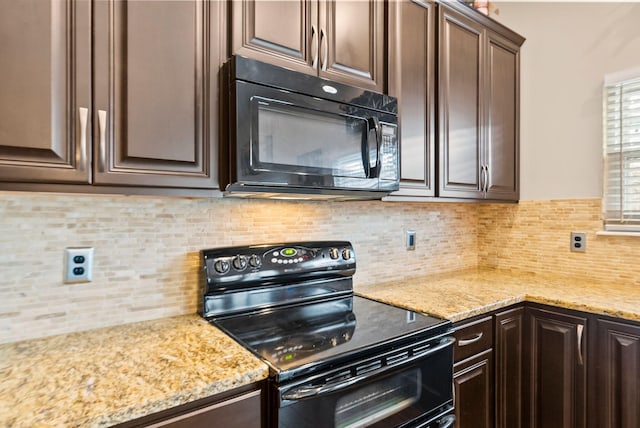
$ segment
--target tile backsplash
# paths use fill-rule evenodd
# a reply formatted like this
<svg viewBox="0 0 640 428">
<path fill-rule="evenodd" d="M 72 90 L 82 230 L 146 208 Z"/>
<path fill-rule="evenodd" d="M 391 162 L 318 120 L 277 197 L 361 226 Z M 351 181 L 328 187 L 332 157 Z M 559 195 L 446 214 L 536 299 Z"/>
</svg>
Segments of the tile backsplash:
<svg viewBox="0 0 640 428">
<path fill-rule="evenodd" d="M 572 199 L 568 200 L 522 201 L 518 204 L 505 205 L 485 204 L 479 206 L 478 219 L 478 262 L 480 266 L 542 273 L 549 272 L 580 278 L 588 278 L 594 280 L 640 284 L 640 237 L 595 235 L 597 231 L 602 230 L 601 199 Z M 586 253 L 570 252 L 570 235 L 572 231 L 577 232 L 586 232 Z"/>
<path fill-rule="evenodd" d="M 344 202 L 302 202 L 222 199 L 191 199 L 125 196 L 56 195 L 0 192 L 0 343 L 15 341 L 175 315 L 197 312 L 200 261 L 199 250 L 212 247 L 306 240 L 348 240 L 353 243 L 357 258 L 356 287 L 394 279 L 472 268 L 476 266 L 534 272 L 548 272 L 607 281 L 625 281 L 640 284 L 640 238 L 595 236 L 600 227 L 600 199 L 582 199 L 547 201 L 522 201 L 518 204 Z M 86 284 L 66 284 L 62 283 L 64 247 L 94 246 L 94 281 Z M 587 253 L 569 252 L 570 231 L 587 232 Z M 404 232 L 408 229 L 417 230 L 417 248 L 413 252 L 404 250 Z"/>
<path fill-rule="evenodd" d="M 200 263 L 198 250 L 212 247 L 305 240 L 348 240 L 353 243 L 357 258 L 356 284 L 364 285 L 401 276 L 407 277 L 474 267 L 477 263 L 477 205 L 440 203 L 425 204 L 369 202 L 299 202 L 219 199 L 190 199 L 126 196 L 55 195 L 0 192 L 0 343 L 8 342 L 174 315 L 196 312 Z M 94 247 L 93 283 L 67 284 L 62 283 L 64 248 L 80 246 Z M 406 229 L 417 230 L 417 248 L 413 252 L 404 250 L 404 233 Z"/>
</svg>

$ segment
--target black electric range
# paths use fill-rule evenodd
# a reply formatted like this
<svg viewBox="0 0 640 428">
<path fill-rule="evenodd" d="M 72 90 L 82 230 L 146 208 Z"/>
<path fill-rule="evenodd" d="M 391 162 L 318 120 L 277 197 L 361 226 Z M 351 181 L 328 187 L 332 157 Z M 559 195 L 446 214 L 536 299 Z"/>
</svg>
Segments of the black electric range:
<svg viewBox="0 0 640 428">
<path fill-rule="evenodd" d="M 451 422 L 452 337 L 449 321 L 353 295 L 352 278 L 356 268 L 354 248 L 347 241 L 334 242 L 309 242 L 220 248 L 202 251 L 205 280 L 202 315 L 266 362 L 270 368 L 270 425 L 276 427 L 320 426 L 316 417 L 305 422 L 305 415 L 319 406 L 332 409 L 331 416 L 321 425 L 354 428 L 360 426 L 427 426 L 430 419 L 439 424 Z"/>
</svg>

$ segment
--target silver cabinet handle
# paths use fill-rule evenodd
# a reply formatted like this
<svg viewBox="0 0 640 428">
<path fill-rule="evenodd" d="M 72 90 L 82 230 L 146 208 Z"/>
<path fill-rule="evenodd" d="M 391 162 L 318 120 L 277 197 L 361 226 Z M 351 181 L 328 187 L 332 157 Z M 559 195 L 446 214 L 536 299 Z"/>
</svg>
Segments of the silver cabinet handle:
<svg viewBox="0 0 640 428">
<path fill-rule="evenodd" d="M 313 52 L 312 67 L 317 70 L 318 62 L 318 54 L 319 52 L 317 30 L 315 25 L 311 25 L 311 45 Z"/>
<path fill-rule="evenodd" d="M 584 327 L 581 323 L 576 326 L 577 332 L 577 339 L 578 353 L 579 365 L 583 365 L 584 364 L 583 357 L 582 346 L 582 342 Z"/>
<path fill-rule="evenodd" d="M 474 335 L 476 336 L 470 339 L 466 339 L 458 340 L 458 344 L 460 347 L 469 345 L 473 343 L 478 342 L 483 336 L 483 332 L 478 333 L 480 334 Z"/>
<path fill-rule="evenodd" d="M 87 160 L 87 128 L 88 112 L 88 108 L 80 107 L 79 109 L 80 131 L 80 157 L 79 162 L 78 169 L 85 172 Z"/>
<path fill-rule="evenodd" d="M 486 193 L 488 192 L 489 180 L 489 165 L 487 164 L 484 169 L 485 172 L 484 191 Z"/>
<path fill-rule="evenodd" d="M 327 69 L 327 62 L 328 48 L 328 44 L 326 34 L 324 28 L 320 28 L 320 45 L 322 49 L 320 58 L 321 68 L 324 71 L 328 70 Z"/>
<path fill-rule="evenodd" d="M 107 116 L 107 112 L 104 110 L 98 110 L 99 132 L 99 144 L 100 152 L 99 167 L 101 171 L 105 171 L 106 157 L 106 134 Z"/>
<path fill-rule="evenodd" d="M 480 191 L 483 192 L 484 192 L 485 186 L 485 166 L 483 165 L 481 165 L 480 184 Z"/>
</svg>

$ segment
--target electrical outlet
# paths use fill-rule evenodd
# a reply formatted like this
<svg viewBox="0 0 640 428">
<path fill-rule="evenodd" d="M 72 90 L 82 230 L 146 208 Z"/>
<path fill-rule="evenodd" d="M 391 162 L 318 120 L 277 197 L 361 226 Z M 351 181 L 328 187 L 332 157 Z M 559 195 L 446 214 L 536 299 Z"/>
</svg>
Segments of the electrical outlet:
<svg viewBox="0 0 640 428">
<path fill-rule="evenodd" d="M 570 250 L 576 252 L 586 252 L 586 233 L 582 232 L 571 232 Z"/>
<path fill-rule="evenodd" d="M 65 251 L 64 276 L 64 283 L 91 282 L 92 278 L 93 256 L 93 248 L 89 247 L 84 248 L 66 248 Z"/>
<path fill-rule="evenodd" d="M 405 245 L 407 250 L 415 250 L 416 242 L 416 231 L 414 230 L 407 230 L 406 233 L 406 241 Z"/>
</svg>

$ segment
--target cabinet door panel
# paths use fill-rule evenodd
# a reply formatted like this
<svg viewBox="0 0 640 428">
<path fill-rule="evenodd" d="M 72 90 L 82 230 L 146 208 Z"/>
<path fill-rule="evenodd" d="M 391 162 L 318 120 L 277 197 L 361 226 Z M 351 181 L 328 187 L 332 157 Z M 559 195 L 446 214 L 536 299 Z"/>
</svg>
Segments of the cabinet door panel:
<svg viewBox="0 0 640 428">
<path fill-rule="evenodd" d="M 313 64 L 314 60 L 318 56 L 319 30 L 317 23 L 317 1 L 296 0 L 269 1 L 259 0 L 242 1 L 236 0 L 231 3 L 232 11 L 232 52 L 237 54 L 310 74 L 317 74 L 317 65 Z"/>
<path fill-rule="evenodd" d="M 480 189 L 480 175 L 482 116 L 482 83 L 484 75 L 481 65 L 483 52 L 482 45 L 482 27 L 478 24 L 442 7 L 440 11 L 439 95 L 440 149 L 439 163 L 440 169 L 439 196 L 482 197 Z"/>
<path fill-rule="evenodd" d="M 383 92 L 385 80 L 384 71 L 384 35 L 384 2 L 373 0 L 363 1 L 341 0 L 321 0 L 319 4 L 320 46 L 320 53 L 319 72 L 320 76 L 361 87 Z"/>
<path fill-rule="evenodd" d="M 493 422 L 493 359 L 491 350 L 487 350 L 473 358 L 454 365 L 454 387 L 456 428 L 493 428 Z"/>
<path fill-rule="evenodd" d="M 211 25 L 217 25 L 219 2 L 191 1 L 175 1 L 152 2 L 141 0 L 97 2 L 95 9 L 95 85 L 96 124 L 101 122 L 100 110 L 106 112 L 103 135 L 102 126 L 96 126 L 95 139 L 98 145 L 95 163 L 97 184 L 110 184 L 177 187 L 216 187 L 212 175 L 214 157 L 212 149 L 216 120 L 214 103 L 217 87 L 216 65 L 219 61 L 217 46 L 210 41 Z"/>
<path fill-rule="evenodd" d="M 92 154 L 87 144 L 87 135 L 90 131 L 90 116 L 86 119 L 85 128 L 81 127 L 79 110 L 83 108 L 89 116 L 91 107 L 90 88 L 91 53 L 90 49 L 91 35 L 90 31 L 91 11 L 89 2 L 25 0 L 0 0 L 0 181 L 33 182 L 86 183 L 90 180 L 88 160 Z"/>
<path fill-rule="evenodd" d="M 149 428 L 199 428 L 214 427 L 237 428 L 258 428 L 262 427 L 261 404 L 262 397 L 260 391 L 255 391 L 207 407 L 154 424 L 149 426 Z"/>
<path fill-rule="evenodd" d="M 518 428 L 522 426 L 522 381 L 523 377 L 522 358 L 524 323 L 524 308 L 518 308 L 496 314 L 495 321 L 495 344 L 494 348 L 496 361 L 496 428 Z"/>
<path fill-rule="evenodd" d="M 550 427 L 578 428 L 585 427 L 586 397 L 586 358 L 582 350 L 587 349 L 586 338 L 586 319 L 545 310 L 531 309 L 530 315 L 531 352 L 530 357 L 530 400 L 531 405 L 530 426 L 543 428 Z"/>
<path fill-rule="evenodd" d="M 435 123 L 435 76 L 434 72 L 435 6 L 430 3 L 418 3 L 409 0 L 390 2 L 389 21 L 389 94 L 398 98 L 399 111 L 401 158 L 401 189 L 392 195 L 409 196 L 435 196 L 435 161 L 434 157 Z"/>
<path fill-rule="evenodd" d="M 519 108 L 518 104 L 519 58 L 519 47 L 490 32 L 488 36 L 487 69 L 489 87 L 487 92 L 488 102 L 487 113 L 488 117 L 487 140 L 487 158 L 484 163 L 488 166 L 488 181 L 487 198 L 517 200 L 519 196 L 518 170 L 519 162 L 517 129 L 518 125 Z"/>
<path fill-rule="evenodd" d="M 640 326 L 607 321 L 598 320 L 598 364 L 596 390 L 598 410 L 598 427 L 605 428 L 630 428 L 640 426 Z"/>
</svg>

